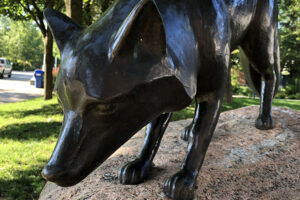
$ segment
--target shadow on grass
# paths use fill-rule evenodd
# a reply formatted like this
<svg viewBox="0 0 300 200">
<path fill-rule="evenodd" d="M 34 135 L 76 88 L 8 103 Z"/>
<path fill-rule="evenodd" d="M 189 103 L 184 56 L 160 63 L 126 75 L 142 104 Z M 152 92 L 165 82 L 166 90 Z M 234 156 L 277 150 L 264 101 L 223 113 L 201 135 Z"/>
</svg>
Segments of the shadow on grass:
<svg viewBox="0 0 300 200">
<path fill-rule="evenodd" d="M 20 124 L 16 125 L 16 124 L 3 127 L 0 131 L 0 139 L 4 139 L 23 140 L 41 140 L 48 137 L 53 136 L 57 137 L 59 133 L 61 125 L 61 123 L 57 122 L 48 122 L 50 123 L 42 122 L 33 122 L 35 123 L 30 123 Z"/>
<path fill-rule="evenodd" d="M 53 115 L 62 114 L 62 111 L 58 104 L 51 104 L 49 105 L 44 105 L 42 108 L 38 109 L 29 110 L 23 111 L 23 110 L 5 111 L 0 111 L 0 116 L 4 116 L 2 117 L 8 116 L 12 116 L 15 118 L 23 118 L 32 115 L 45 116 L 49 116 Z"/>
<path fill-rule="evenodd" d="M 1 177 L 0 180 L 0 199 L 4 198 L 5 199 L 23 200 L 36 199 L 38 198 L 41 191 L 46 181 L 42 178 L 41 173 L 43 166 L 36 166 L 27 170 L 14 170 L 12 173 L 14 178 L 11 180 L 6 180 Z"/>
<path fill-rule="evenodd" d="M 20 113 L 20 114 L 24 115 L 20 117 L 25 117 L 31 115 L 47 116 L 52 115 L 62 114 L 62 111 L 58 104 L 52 104 L 50 105 L 46 105 L 39 109 L 32 110 L 21 112 Z"/>
</svg>

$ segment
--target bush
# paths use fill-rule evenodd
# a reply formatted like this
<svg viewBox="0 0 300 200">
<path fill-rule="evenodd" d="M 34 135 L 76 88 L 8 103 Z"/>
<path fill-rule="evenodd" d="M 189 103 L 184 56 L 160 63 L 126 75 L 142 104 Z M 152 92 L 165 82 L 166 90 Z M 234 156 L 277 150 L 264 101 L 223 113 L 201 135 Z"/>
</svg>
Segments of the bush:
<svg viewBox="0 0 300 200">
<path fill-rule="evenodd" d="M 242 87 L 238 84 L 232 84 L 232 90 L 233 94 L 239 94 L 240 91 L 240 87 Z"/>
<path fill-rule="evenodd" d="M 38 68 L 34 67 L 30 64 L 26 62 L 24 62 L 13 60 L 12 63 L 13 61 L 13 66 L 12 66 L 14 71 L 33 71 Z"/>
<path fill-rule="evenodd" d="M 284 99 L 288 96 L 283 92 L 278 92 L 275 96 L 275 98 L 280 99 Z"/>
<path fill-rule="evenodd" d="M 300 93 L 300 79 L 298 78 L 294 78 L 296 79 L 293 79 L 288 82 L 288 86 L 286 88 L 286 93 L 289 95 L 297 95 L 295 94 Z"/>
<path fill-rule="evenodd" d="M 294 94 L 288 95 L 288 98 L 291 99 L 300 99 L 300 93 L 298 93 Z"/>
<path fill-rule="evenodd" d="M 238 95 L 239 94 L 246 96 L 251 97 L 253 93 L 253 90 L 246 86 L 240 86 L 238 91 Z"/>
<path fill-rule="evenodd" d="M 231 69 L 231 78 L 232 90 L 233 94 L 239 94 L 240 86 L 241 88 L 240 84 L 239 79 L 239 74 L 241 70 L 236 68 L 234 65 Z"/>
</svg>

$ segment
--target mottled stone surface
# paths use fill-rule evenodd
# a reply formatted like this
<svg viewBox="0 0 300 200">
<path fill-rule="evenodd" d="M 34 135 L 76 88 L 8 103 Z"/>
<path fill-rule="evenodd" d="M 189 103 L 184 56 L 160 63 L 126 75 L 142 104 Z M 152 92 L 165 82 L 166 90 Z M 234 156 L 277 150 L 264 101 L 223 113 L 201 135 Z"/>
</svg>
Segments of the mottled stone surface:
<svg viewBox="0 0 300 200">
<path fill-rule="evenodd" d="M 273 107 L 273 118 L 275 122 L 275 129 L 262 131 L 255 128 L 254 123 L 258 113 L 258 106 L 252 106 L 222 113 L 215 133 L 206 155 L 205 160 L 199 175 L 195 192 L 195 199 L 294 199 L 300 199 L 300 112 L 285 108 Z M 97 169 L 80 183 L 72 187 L 66 188 L 59 187 L 51 183 L 47 183 L 41 194 L 40 199 L 101 199 L 116 200 L 139 199 L 167 199 L 163 192 L 163 186 L 166 179 L 178 170 L 185 154 L 187 143 L 180 139 L 180 131 L 192 121 L 190 119 L 170 123 L 154 161 L 155 165 L 149 179 L 145 182 L 138 185 L 121 185 L 118 181 L 118 169 L 127 162 L 133 160 L 138 153 L 143 141 L 143 131 L 137 134 Z"/>
</svg>

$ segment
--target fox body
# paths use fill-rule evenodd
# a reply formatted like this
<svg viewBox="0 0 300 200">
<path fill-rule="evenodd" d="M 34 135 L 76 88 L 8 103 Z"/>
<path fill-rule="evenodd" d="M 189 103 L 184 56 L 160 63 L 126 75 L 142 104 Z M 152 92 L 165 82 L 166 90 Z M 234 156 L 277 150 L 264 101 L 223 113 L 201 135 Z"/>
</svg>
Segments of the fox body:
<svg viewBox="0 0 300 200">
<path fill-rule="evenodd" d="M 196 102 L 195 114 L 192 124 L 183 131 L 182 138 L 189 141 L 186 156 L 179 171 L 166 181 L 164 191 L 168 197 L 175 199 L 192 199 L 196 179 L 219 117 L 227 77 L 229 72 L 230 52 L 239 47 L 243 58 L 243 65 L 248 83 L 261 96 L 261 109 L 255 124 L 258 129 L 272 129 L 271 106 L 273 96 L 278 83 L 279 69 L 279 53 L 277 23 L 277 6 L 274 0 L 265 1 L 251 0 L 207 0 L 203 1 L 191 0 L 119 0 L 95 23 L 84 29 L 65 15 L 50 9 L 45 10 L 44 14 L 54 36 L 61 54 L 61 66 L 56 85 L 58 99 L 64 111 L 64 119 L 59 139 L 51 157 L 43 172 L 45 178 L 62 186 L 68 186 L 76 184 L 102 163 L 116 150 L 147 124 L 144 146 L 137 159 L 121 168 L 119 175 L 120 182 L 124 184 L 137 184 L 146 179 L 159 144 L 173 112 L 188 106 L 194 98 Z"/>
</svg>

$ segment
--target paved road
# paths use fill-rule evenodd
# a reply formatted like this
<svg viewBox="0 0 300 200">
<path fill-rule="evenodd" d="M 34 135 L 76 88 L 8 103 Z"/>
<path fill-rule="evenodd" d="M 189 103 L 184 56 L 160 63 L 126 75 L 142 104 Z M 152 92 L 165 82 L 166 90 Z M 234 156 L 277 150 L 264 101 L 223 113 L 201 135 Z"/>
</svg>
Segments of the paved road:
<svg viewBox="0 0 300 200">
<path fill-rule="evenodd" d="M 33 72 L 21 72 L 13 71 L 12 73 L 12 77 L 10 78 L 5 77 L 2 79 L 0 79 L 0 104 L 12 102 L 23 101 L 32 98 L 42 96 L 44 91 L 43 89 L 35 88 L 35 86 L 31 85 L 30 85 L 29 81 L 32 77 L 33 76 Z"/>
</svg>

